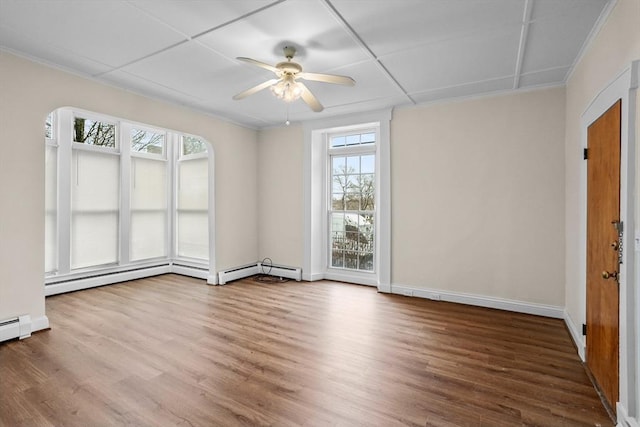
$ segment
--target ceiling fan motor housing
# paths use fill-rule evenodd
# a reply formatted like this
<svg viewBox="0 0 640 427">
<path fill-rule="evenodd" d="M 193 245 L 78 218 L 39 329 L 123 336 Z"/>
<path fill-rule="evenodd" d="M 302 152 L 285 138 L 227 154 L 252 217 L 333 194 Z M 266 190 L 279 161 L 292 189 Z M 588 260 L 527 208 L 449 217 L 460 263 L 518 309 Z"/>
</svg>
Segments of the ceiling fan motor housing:
<svg viewBox="0 0 640 427">
<path fill-rule="evenodd" d="M 276 68 L 282 72 L 284 74 L 290 74 L 294 75 L 302 71 L 302 67 L 298 64 L 294 62 L 288 62 L 290 61 L 286 62 L 281 62 L 276 65 Z"/>
</svg>

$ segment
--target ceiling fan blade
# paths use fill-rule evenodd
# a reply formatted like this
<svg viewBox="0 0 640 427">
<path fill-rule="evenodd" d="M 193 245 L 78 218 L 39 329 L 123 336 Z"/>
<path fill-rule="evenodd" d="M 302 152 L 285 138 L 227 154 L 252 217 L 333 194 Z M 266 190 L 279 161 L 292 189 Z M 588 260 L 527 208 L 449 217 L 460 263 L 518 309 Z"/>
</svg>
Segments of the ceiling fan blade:
<svg viewBox="0 0 640 427">
<path fill-rule="evenodd" d="M 295 76 L 307 80 L 338 84 L 349 86 L 355 86 L 355 81 L 351 77 L 338 75 L 327 74 L 311 73 L 303 72 L 298 74 Z"/>
<path fill-rule="evenodd" d="M 304 102 L 308 104 L 311 109 L 315 112 L 321 112 L 324 108 L 317 99 L 303 83 L 297 82 L 298 85 L 302 88 L 302 92 L 301 96 Z"/>
<path fill-rule="evenodd" d="M 235 59 L 242 61 L 255 65 L 262 68 L 266 69 L 275 73 L 279 73 L 279 70 L 275 67 L 269 64 L 255 60 L 250 58 L 242 57 L 238 57 Z"/>
<path fill-rule="evenodd" d="M 249 89 L 237 94 L 232 98 L 235 100 L 239 100 L 258 92 L 278 82 L 280 80 L 278 79 L 271 79 Z"/>
</svg>

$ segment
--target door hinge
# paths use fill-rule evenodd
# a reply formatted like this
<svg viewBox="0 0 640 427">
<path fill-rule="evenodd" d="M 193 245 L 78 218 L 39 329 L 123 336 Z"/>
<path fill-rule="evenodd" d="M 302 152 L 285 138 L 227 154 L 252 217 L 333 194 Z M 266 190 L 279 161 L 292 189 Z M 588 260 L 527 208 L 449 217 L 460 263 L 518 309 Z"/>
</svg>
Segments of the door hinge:
<svg viewBox="0 0 640 427">
<path fill-rule="evenodd" d="M 585 336 L 587 335 L 587 326 L 586 324 L 582 324 L 582 335 Z"/>
<path fill-rule="evenodd" d="M 584 148 L 583 151 L 583 159 L 586 160 L 588 159 L 588 148 Z"/>
</svg>

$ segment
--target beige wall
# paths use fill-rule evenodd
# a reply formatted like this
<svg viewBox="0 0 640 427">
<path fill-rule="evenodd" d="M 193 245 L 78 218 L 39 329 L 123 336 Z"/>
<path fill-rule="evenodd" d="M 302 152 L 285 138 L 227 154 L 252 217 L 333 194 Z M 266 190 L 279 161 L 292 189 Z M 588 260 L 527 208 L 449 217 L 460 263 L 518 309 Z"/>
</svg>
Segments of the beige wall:
<svg viewBox="0 0 640 427">
<path fill-rule="evenodd" d="M 260 261 L 266 257 L 271 258 L 274 264 L 297 267 L 302 267 L 304 250 L 303 225 L 304 216 L 303 195 L 303 158 L 304 138 L 302 126 L 291 126 L 260 131 L 258 147 L 258 202 L 260 213 L 258 220 L 259 237 L 258 242 L 258 252 Z"/>
<path fill-rule="evenodd" d="M 640 0 L 618 0 L 615 8 L 575 69 L 566 86 L 566 133 L 565 137 L 566 167 L 566 272 L 566 310 L 575 323 L 583 322 L 585 308 L 582 300 L 579 296 L 584 294 L 584 283 L 580 283 L 580 262 L 581 256 L 578 244 L 580 235 L 585 232 L 579 228 L 580 207 L 579 198 L 582 142 L 580 138 L 581 132 L 581 116 L 598 93 L 633 61 L 640 58 Z"/>
<path fill-rule="evenodd" d="M 0 190 L 0 319 L 27 313 L 36 318 L 44 314 L 43 264 L 44 260 L 44 158 L 43 124 L 47 113 L 61 106 L 71 106 L 119 117 L 203 136 L 213 144 L 216 158 L 215 167 L 216 233 L 216 261 L 218 270 L 255 261 L 257 257 L 257 132 L 179 107 L 133 94 L 28 61 L 0 51 Z"/>
<path fill-rule="evenodd" d="M 400 110 L 395 112 L 391 125 L 392 184 L 392 284 L 416 288 L 427 288 L 560 306 L 564 306 L 564 149 L 564 89 L 556 88 L 516 94 Z"/>
</svg>

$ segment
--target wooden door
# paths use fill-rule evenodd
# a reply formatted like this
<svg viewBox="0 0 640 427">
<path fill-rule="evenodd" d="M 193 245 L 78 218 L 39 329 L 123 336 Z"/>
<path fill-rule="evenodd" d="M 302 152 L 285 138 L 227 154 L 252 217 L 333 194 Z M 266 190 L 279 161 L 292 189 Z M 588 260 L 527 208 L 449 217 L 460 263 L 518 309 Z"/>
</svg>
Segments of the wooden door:
<svg viewBox="0 0 640 427">
<path fill-rule="evenodd" d="M 588 127 L 587 194 L 587 300 L 586 314 L 587 318 L 586 353 L 587 365 L 613 411 L 618 400 L 619 386 L 619 284 L 617 276 L 620 270 L 618 257 L 619 251 L 618 245 L 620 212 L 620 155 L 621 101 L 620 100 Z"/>
</svg>

